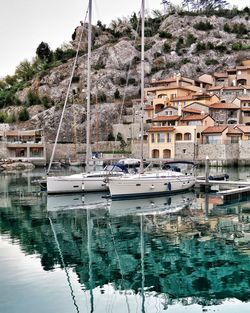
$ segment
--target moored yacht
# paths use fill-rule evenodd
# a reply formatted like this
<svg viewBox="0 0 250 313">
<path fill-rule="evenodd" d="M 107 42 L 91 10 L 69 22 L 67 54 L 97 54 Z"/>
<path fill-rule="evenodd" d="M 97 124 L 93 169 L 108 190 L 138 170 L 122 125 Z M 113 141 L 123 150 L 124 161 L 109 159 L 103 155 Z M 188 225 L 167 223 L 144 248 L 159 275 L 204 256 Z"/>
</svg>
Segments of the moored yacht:
<svg viewBox="0 0 250 313">
<path fill-rule="evenodd" d="M 82 192 L 103 191 L 107 191 L 108 187 L 106 183 L 107 179 L 113 177 L 119 177 L 123 175 L 128 172 L 127 168 L 120 164 L 107 165 L 102 171 L 91 172 L 89 173 L 81 173 L 65 176 L 47 176 L 47 193 L 50 194 L 76 193 Z"/>
<path fill-rule="evenodd" d="M 177 192 L 181 192 L 189 189 L 193 187 L 195 183 L 195 176 L 191 173 L 183 173 L 178 171 L 170 170 L 163 170 L 159 171 L 146 171 L 143 173 L 127 175 L 118 178 L 110 178 L 108 183 L 110 194 L 112 198 L 129 198 L 133 197 L 154 196 L 164 194 L 171 194 Z"/>
</svg>

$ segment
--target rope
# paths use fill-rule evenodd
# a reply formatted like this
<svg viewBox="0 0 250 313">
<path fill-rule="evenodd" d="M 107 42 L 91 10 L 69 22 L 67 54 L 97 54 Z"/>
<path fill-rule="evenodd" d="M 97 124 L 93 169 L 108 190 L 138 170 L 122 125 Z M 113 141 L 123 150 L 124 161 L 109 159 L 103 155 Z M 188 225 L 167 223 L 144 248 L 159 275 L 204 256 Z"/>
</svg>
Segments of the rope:
<svg viewBox="0 0 250 313">
<path fill-rule="evenodd" d="M 47 174 L 48 175 L 51 169 L 52 163 L 54 159 L 55 151 L 58 140 L 61 127 L 65 111 L 69 96 L 71 83 L 72 83 L 73 78 L 77 62 L 81 43 L 84 29 L 84 27 L 82 27 L 82 31 L 81 32 L 75 57 L 69 83 L 67 91 L 66 96 L 64 103 L 62 112 L 59 124 L 57 131 L 56 137 L 51 156 L 48 169 Z M 84 23 L 86 22 L 87 16 L 89 9 L 89 7 L 88 6 L 85 16 Z"/>
<path fill-rule="evenodd" d="M 56 244 L 60 257 L 63 267 L 65 271 L 66 277 L 69 285 L 70 291 L 74 306 L 75 306 L 76 310 L 77 313 L 80 313 L 78 306 L 76 302 L 76 301 L 73 288 L 70 280 L 70 276 L 65 264 L 62 252 L 60 248 L 60 245 L 54 228 L 53 223 L 50 217 L 48 217 L 51 227 L 54 237 Z"/>
</svg>

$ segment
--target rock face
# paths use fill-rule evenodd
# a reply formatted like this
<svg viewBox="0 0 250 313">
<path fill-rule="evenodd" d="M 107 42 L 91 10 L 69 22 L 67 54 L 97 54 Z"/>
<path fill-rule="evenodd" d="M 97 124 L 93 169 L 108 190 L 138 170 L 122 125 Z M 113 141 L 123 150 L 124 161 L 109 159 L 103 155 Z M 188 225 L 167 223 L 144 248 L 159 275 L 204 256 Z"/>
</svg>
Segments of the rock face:
<svg viewBox="0 0 250 313">
<path fill-rule="evenodd" d="M 36 167 L 32 164 L 27 162 L 7 162 L 5 163 L 0 163 L 0 171 L 6 171 L 10 172 L 15 171 L 25 171 L 34 169 Z"/>
<path fill-rule="evenodd" d="M 64 117 L 62 121 L 62 126 L 59 133 L 59 143 L 81 143 L 86 142 L 86 110 L 85 106 L 78 104 L 66 106 Z M 117 104 L 102 104 L 101 106 L 97 105 L 91 106 L 91 136 L 92 142 L 99 141 L 105 141 L 110 133 L 112 133 L 112 124 L 119 122 L 120 111 L 121 107 Z M 35 115 L 23 125 L 28 129 L 36 129 L 43 128 L 47 142 L 54 142 L 55 140 L 61 117 L 62 112 L 62 108 L 58 106 L 53 107 Z"/>
<path fill-rule="evenodd" d="M 247 13 L 228 19 L 224 17 L 179 15 L 176 13 L 162 18 L 158 32 L 145 40 L 145 85 L 153 79 L 161 79 L 179 72 L 181 75 L 196 78 L 204 73 L 210 73 L 223 70 L 238 65 L 240 60 L 249 58 L 250 36 L 250 20 Z M 118 91 L 120 98 L 128 99 L 140 97 L 140 39 L 132 37 L 135 33 L 128 21 L 119 21 L 116 27 L 111 31 L 104 27 L 93 26 L 91 72 L 92 133 L 96 136 L 100 136 L 99 140 L 106 140 L 113 123 L 119 123 L 119 108 L 114 98 Z M 31 119 L 25 125 L 29 128 L 43 128 L 49 141 L 54 141 L 61 114 L 61 109 L 65 99 L 71 75 L 74 59 L 69 59 L 67 62 L 53 68 L 44 76 L 40 79 L 36 78 L 29 87 L 17 92 L 19 99 L 24 102 L 29 90 L 35 91 L 40 98 L 48 97 L 57 105 L 45 111 L 41 106 L 37 110 L 29 108 Z M 76 28 L 72 46 L 76 49 L 83 26 L 84 30 L 81 45 L 81 52 L 73 78 L 70 95 L 68 103 L 75 103 L 67 106 L 59 142 L 73 142 L 75 137 L 85 139 L 87 68 L 87 28 L 85 24 Z M 242 23 L 248 31 L 241 34 L 224 31 L 226 24 L 233 25 Z M 199 30 L 194 26 L 200 22 L 209 22 L 214 28 L 205 31 Z M 239 43 L 249 49 L 238 51 L 233 48 L 234 43 Z M 114 35 L 120 32 L 125 34 L 117 37 Z M 99 133 L 94 129 L 99 128 Z"/>
<path fill-rule="evenodd" d="M 163 18 L 158 33 L 151 37 L 146 37 L 145 46 L 145 74 L 146 83 L 152 79 L 160 79 L 178 72 L 185 76 L 196 77 L 202 74 L 221 70 L 226 67 L 234 67 L 239 60 L 249 56 L 249 50 L 236 51 L 232 48 L 235 43 L 239 42 L 246 47 L 250 45 L 250 37 L 249 33 L 238 34 L 224 31 L 225 24 L 244 24 L 246 29 L 250 30 L 250 20 L 243 15 L 228 19 L 224 17 L 210 16 L 183 16 L 176 13 Z M 94 97 L 104 93 L 111 102 L 117 87 L 122 96 L 125 92 L 131 97 L 136 97 L 140 88 L 140 54 L 139 39 L 132 38 L 133 32 L 130 28 L 130 37 L 126 36 L 116 39 L 109 31 L 93 26 L 93 31 L 91 77 L 92 85 L 91 92 Z M 29 89 L 35 90 L 40 97 L 48 96 L 56 103 L 62 103 L 65 98 L 74 59 L 70 59 L 68 62 L 50 70 L 48 74 L 37 82 L 37 78 L 30 87 L 18 92 L 19 100 L 24 100 Z M 84 28 L 81 46 L 83 55 L 79 57 L 77 68 L 74 74 L 77 81 L 74 98 L 81 101 L 86 100 L 87 56 L 87 23 L 75 29 L 75 39 L 71 44 L 76 48 L 83 28 Z M 214 27 L 210 30 L 202 31 L 195 28 L 196 23 L 207 22 Z M 169 34 L 166 39 L 158 34 L 165 33 Z M 129 25 L 117 26 L 121 31 L 125 26 L 129 29 Z M 222 45 L 226 46 L 222 51 L 217 47 Z M 205 47 L 198 46 L 205 43 Z M 126 79 L 128 79 L 128 84 L 126 87 Z"/>
</svg>

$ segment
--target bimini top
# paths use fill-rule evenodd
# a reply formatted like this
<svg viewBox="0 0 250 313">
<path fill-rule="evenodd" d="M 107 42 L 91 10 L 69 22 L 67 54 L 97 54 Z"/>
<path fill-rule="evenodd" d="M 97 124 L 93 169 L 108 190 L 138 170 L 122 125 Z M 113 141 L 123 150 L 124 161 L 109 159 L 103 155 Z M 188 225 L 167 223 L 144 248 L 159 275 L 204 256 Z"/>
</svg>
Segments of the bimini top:
<svg viewBox="0 0 250 313">
<path fill-rule="evenodd" d="M 127 169 L 126 165 L 117 163 L 115 163 L 111 165 L 107 165 L 104 169 L 104 171 L 113 172 L 121 172 L 128 173 L 128 169 Z"/>
</svg>

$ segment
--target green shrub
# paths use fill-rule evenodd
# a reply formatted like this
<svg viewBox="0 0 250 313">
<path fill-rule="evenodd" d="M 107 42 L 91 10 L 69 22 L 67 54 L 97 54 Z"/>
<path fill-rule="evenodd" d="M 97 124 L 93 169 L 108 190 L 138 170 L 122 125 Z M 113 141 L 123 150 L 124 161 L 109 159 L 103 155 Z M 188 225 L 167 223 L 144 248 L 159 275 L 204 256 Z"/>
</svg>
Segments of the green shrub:
<svg viewBox="0 0 250 313">
<path fill-rule="evenodd" d="M 205 61 L 205 64 L 209 66 L 210 65 L 216 65 L 220 63 L 215 59 L 209 59 Z"/>
<path fill-rule="evenodd" d="M 19 121 L 25 121 L 29 120 L 29 114 L 27 108 L 23 108 L 20 112 L 18 118 Z"/>
<path fill-rule="evenodd" d="M 98 94 L 98 102 L 106 102 L 107 101 L 107 97 L 105 93 L 103 92 L 102 92 Z"/>
<path fill-rule="evenodd" d="M 215 46 L 214 49 L 222 53 L 225 52 L 226 54 L 227 50 L 227 46 L 226 48 L 225 44 L 222 44 Z"/>
<path fill-rule="evenodd" d="M 162 38 L 171 39 L 172 38 L 172 34 L 168 32 L 164 31 L 160 31 L 159 33 L 159 37 Z"/>
<path fill-rule="evenodd" d="M 242 50 L 242 43 L 240 42 L 235 42 L 237 43 L 233 43 L 232 48 L 232 50 L 237 50 L 235 51 Z"/>
<path fill-rule="evenodd" d="M 203 31 L 208 31 L 213 29 L 213 25 L 208 21 L 204 22 L 200 21 L 202 22 L 195 23 L 193 26 L 195 29 Z"/>
<path fill-rule="evenodd" d="M 214 44 L 213 43 L 209 41 L 208 43 L 207 41 L 207 49 L 212 50 L 214 49 Z"/>
<path fill-rule="evenodd" d="M 196 42 L 197 38 L 191 33 L 188 33 L 186 40 L 186 46 L 188 47 L 192 45 L 192 44 Z"/>
<path fill-rule="evenodd" d="M 38 93 L 36 93 L 31 90 L 29 90 L 26 97 L 25 103 L 27 106 L 38 105 L 36 104 L 41 104 L 41 100 L 37 94 Z"/>
<path fill-rule="evenodd" d="M 163 52 L 165 53 L 169 53 L 171 50 L 171 46 L 166 42 L 164 42 L 163 47 Z"/>
<path fill-rule="evenodd" d="M 0 123 L 6 123 L 7 118 L 7 114 L 5 112 L 1 112 L 0 110 Z"/>
<path fill-rule="evenodd" d="M 115 141 L 115 137 L 114 137 L 113 133 L 109 133 L 107 139 L 107 141 Z"/>
<path fill-rule="evenodd" d="M 196 45 L 196 50 L 197 52 L 206 50 L 206 44 L 202 42 L 198 42 Z"/>
</svg>

